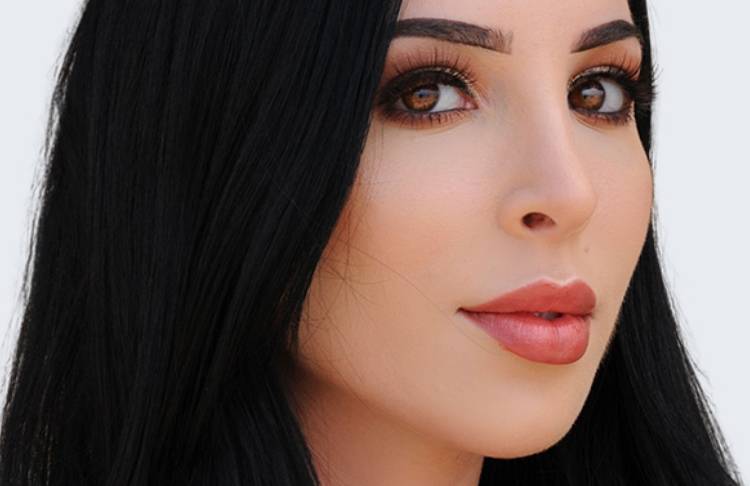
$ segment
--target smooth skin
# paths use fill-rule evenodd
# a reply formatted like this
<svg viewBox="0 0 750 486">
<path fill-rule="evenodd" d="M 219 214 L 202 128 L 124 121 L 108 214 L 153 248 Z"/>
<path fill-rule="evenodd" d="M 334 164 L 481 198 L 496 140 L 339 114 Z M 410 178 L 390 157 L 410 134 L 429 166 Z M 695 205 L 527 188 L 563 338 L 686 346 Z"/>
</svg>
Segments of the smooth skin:
<svg viewBox="0 0 750 486">
<path fill-rule="evenodd" d="M 512 32 L 512 50 L 509 54 L 422 37 L 397 37 L 390 46 L 382 83 L 394 76 L 394 63 L 438 46 L 467 60 L 482 96 L 474 100 L 447 86 L 440 94 L 466 108 L 464 114 L 440 125 L 404 126 L 375 111 L 354 190 L 320 262 L 306 301 L 300 331 L 301 355 L 287 381 L 323 485 L 477 485 L 484 457 L 515 458 L 539 452 L 554 445 L 567 433 L 580 412 L 614 330 L 618 313 L 645 239 L 652 207 L 652 172 L 633 120 L 617 126 L 591 120 L 569 107 L 567 82 L 582 71 L 622 57 L 640 65 L 640 45 L 633 37 L 573 55 L 569 52 L 584 30 L 615 19 L 632 20 L 626 0 L 413 0 L 404 2 L 399 18 L 427 17 L 457 20 Z M 575 277 L 587 281 L 597 295 L 588 347 L 582 358 L 572 364 L 554 365 L 529 361 L 509 352 L 458 312 L 461 307 L 471 307 L 544 276 L 563 283 Z"/>
</svg>

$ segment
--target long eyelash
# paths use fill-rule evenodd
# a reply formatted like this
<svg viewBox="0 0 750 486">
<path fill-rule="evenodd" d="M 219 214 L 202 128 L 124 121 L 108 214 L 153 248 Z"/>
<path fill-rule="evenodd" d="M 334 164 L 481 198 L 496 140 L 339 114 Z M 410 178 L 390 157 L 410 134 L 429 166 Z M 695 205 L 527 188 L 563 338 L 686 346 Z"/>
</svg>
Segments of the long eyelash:
<svg viewBox="0 0 750 486">
<path fill-rule="evenodd" d="M 405 125 L 412 125 L 425 122 L 431 125 L 445 123 L 448 118 L 464 115 L 464 110 L 451 110 L 436 112 L 414 113 L 393 108 L 394 103 L 406 92 L 410 89 L 425 83 L 434 83 L 447 84 L 457 87 L 475 99 L 478 95 L 476 88 L 476 78 L 470 67 L 470 61 L 462 57 L 458 53 L 445 50 L 439 46 L 434 46 L 428 55 L 420 53 L 415 55 L 408 54 L 405 58 L 394 65 L 393 69 L 396 73 L 393 77 L 381 90 L 376 99 L 376 105 L 380 106 L 385 116 L 400 122 Z"/>
<path fill-rule="evenodd" d="M 631 100 L 626 109 L 619 112 L 607 113 L 580 110 L 588 116 L 616 125 L 626 124 L 638 113 L 644 113 L 649 110 L 654 98 L 654 91 L 653 84 L 641 77 L 641 66 L 626 55 L 622 56 L 588 70 L 572 78 L 569 84 L 569 89 L 582 78 L 600 78 L 604 77 L 612 79 L 622 85 Z"/>
</svg>

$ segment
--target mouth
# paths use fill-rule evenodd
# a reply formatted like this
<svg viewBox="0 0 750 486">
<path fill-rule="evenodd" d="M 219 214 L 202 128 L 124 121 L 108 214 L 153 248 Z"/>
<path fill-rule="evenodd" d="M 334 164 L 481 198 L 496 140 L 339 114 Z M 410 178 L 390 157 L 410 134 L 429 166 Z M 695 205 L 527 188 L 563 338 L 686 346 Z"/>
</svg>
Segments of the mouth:
<svg viewBox="0 0 750 486">
<path fill-rule="evenodd" d="M 592 288 L 583 280 L 577 278 L 563 286 L 548 278 L 543 278 L 525 286 L 513 290 L 480 305 L 469 308 L 463 307 L 458 310 L 495 339 L 505 349 L 529 360 L 551 364 L 565 364 L 574 362 L 582 357 L 588 345 L 592 313 L 596 305 L 596 296 Z"/>
</svg>

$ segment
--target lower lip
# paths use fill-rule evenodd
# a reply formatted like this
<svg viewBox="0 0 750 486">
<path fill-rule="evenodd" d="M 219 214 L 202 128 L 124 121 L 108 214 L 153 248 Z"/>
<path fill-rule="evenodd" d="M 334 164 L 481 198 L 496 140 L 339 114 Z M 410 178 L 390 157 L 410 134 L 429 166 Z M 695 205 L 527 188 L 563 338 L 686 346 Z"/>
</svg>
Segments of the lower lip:
<svg viewBox="0 0 750 486">
<path fill-rule="evenodd" d="M 584 316 L 565 314 L 553 320 L 548 320 L 528 312 L 502 313 L 477 313 L 460 309 L 465 315 L 512 353 L 532 361 L 551 364 L 569 364 L 581 358 L 587 349 L 589 339 L 590 315 Z"/>
</svg>

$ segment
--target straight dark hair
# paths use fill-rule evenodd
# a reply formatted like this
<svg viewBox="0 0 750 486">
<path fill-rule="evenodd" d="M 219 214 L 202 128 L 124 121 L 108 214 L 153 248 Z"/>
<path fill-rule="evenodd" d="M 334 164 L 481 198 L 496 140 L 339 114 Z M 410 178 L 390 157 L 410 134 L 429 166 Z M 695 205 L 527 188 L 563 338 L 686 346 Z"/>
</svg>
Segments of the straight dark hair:
<svg viewBox="0 0 750 486">
<path fill-rule="evenodd" d="M 312 485 L 319 484 L 304 435 L 292 410 L 281 371 L 284 359 L 294 355 L 302 304 L 318 261 L 351 190 L 369 127 L 373 102 L 401 1 L 264 0 L 90 0 L 84 4 L 59 70 L 47 128 L 44 169 L 23 281 L 23 311 L 5 401 L 0 442 L 0 482 L 4 485 Z M 660 267 L 652 225 L 620 312 L 619 323 L 583 409 L 569 433 L 557 445 L 535 455 L 509 460 L 485 458 L 480 485 L 739 485 L 740 480 L 683 345 Z M 645 1 L 632 1 L 629 7 L 645 38 L 643 76 L 654 82 Z M 644 149 L 650 154 L 651 107 L 640 106 L 635 118 Z"/>
</svg>

